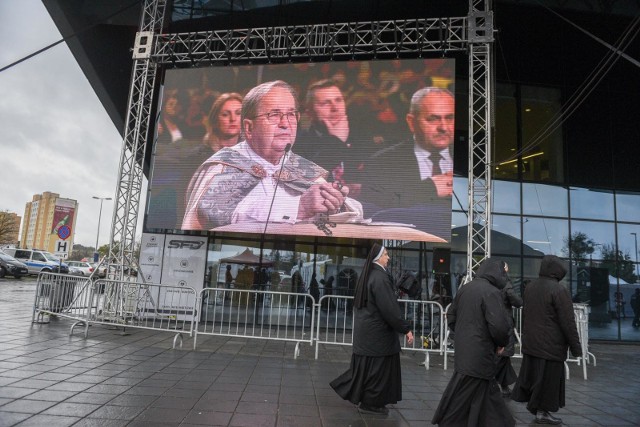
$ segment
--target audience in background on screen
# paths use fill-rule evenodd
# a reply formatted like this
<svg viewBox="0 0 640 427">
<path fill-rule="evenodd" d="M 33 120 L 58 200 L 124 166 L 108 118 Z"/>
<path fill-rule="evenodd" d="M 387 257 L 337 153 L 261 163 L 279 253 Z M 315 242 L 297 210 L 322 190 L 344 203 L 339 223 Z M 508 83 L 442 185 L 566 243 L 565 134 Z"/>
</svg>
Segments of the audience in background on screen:
<svg viewBox="0 0 640 427">
<path fill-rule="evenodd" d="M 188 189 L 188 202 L 182 229 L 209 229 L 230 224 L 249 222 L 277 222 L 292 223 L 302 220 L 312 220 L 318 214 L 332 214 L 344 210 L 354 211 L 361 219 L 362 209 L 359 203 L 346 197 L 350 191 L 348 187 L 326 182 L 327 171 L 314 163 L 290 151 L 295 141 L 300 116 L 293 88 L 283 81 L 272 81 L 256 86 L 245 96 L 242 106 L 242 128 L 244 140 L 232 147 L 223 148 L 203 163 L 193 176 Z M 278 198 L 278 203 L 271 204 L 266 202 Z"/>
<path fill-rule="evenodd" d="M 157 137 L 158 145 L 178 142 L 183 139 L 183 129 L 185 126 L 184 116 L 185 118 L 185 110 L 189 103 L 189 97 L 181 91 L 176 90 L 167 93 L 162 105 L 162 112 L 157 127 Z"/>
<path fill-rule="evenodd" d="M 210 110 L 204 121 L 206 132 L 203 139 L 203 143 L 210 148 L 209 155 L 213 154 L 222 148 L 232 146 L 239 142 L 241 130 L 241 124 L 240 120 L 242 103 L 243 97 L 237 93 L 224 93 L 219 96 L 212 105 Z"/>
</svg>

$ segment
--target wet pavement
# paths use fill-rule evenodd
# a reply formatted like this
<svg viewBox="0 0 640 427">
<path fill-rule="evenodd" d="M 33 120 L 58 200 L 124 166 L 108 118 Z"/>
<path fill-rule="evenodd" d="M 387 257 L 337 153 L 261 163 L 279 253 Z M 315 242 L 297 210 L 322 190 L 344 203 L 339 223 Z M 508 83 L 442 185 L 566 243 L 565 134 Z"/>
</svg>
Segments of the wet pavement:
<svg viewBox="0 0 640 427">
<path fill-rule="evenodd" d="M 300 357 L 293 359 L 295 344 L 266 340 L 199 336 L 197 351 L 192 351 L 192 339 L 185 337 L 183 349 L 172 349 L 173 334 L 137 329 L 118 329 L 101 325 L 91 326 L 86 340 L 79 328 L 69 337 L 72 320 L 52 319 L 48 324 L 31 324 L 36 278 L 18 280 L 0 279 L 0 320 L 3 326 L 0 338 L 0 426 L 235 426 L 427 426 L 452 373 L 453 359 L 445 372 L 441 355 L 432 355 L 429 371 L 420 365 L 425 356 L 415 353 L 402 354 L 403 400 L 390 408 L 389 416 L 359 414 L 353 405 L 340 399 L 329 386 L 329 382 L 349 366 L 350 346 L 321 346 L 317 361 L 314 347 L 301 345 Z M 588 380 L 582 379 L 582 368 L 572 363 L 567 388 L 567 406 L 557 413 L 567 426 L 640 426 L 640 345 L 592 343 L 589 350 L 597 357 L 597 366 L 588 365 Z M 508 405 L 520 426 L 534 425 L 524 404 L 508 401 Z M 515 368 L 519 369 L 519 360 L 514 360 Z"/>
</svg>

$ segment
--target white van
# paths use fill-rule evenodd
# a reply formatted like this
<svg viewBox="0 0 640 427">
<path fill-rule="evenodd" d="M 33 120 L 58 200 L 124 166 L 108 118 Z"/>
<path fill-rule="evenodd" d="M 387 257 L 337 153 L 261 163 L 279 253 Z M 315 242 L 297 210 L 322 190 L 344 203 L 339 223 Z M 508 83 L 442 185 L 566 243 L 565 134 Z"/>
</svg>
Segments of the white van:
<svg viewBox="0 0 640 427">
<path fill-rule="evenodd" d="M 66 274 L 69 272 L 69 268 L 67 264 L 63 263 L 59 259 L 49 252 L 37 249 L 28 249 L 6 248 L 2 250 L 7 254 L 26 264 L 29 272 L 29 274 L 37 275 L 41 272 L 52 272 L 56 273 L 60 272 Z"/>
</svg>

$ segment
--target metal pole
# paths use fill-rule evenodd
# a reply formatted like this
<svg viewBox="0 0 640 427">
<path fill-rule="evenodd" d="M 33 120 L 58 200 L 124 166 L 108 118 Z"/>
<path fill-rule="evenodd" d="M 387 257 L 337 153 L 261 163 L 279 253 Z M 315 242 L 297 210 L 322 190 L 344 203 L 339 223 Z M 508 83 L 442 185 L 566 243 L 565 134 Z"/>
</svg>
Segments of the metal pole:
<svg viewBox="0 0 640 427">
<path fill-rule="evenodd" d="M 629 234 L 634 235 L 635 247 L 635 253 L 636 271 L 636 282 L 638 282 L 639 276 L 640 276 L 638 262 L 638 253 L 637 238 L 637 234 L 636 232 L 632 232 Z"/>
<path fill-rule="evenodd" d="M 96 256 L 98 253 L 99 235 L 100 231 L 101 217 L 102 209 L 104 200 L 112 200 L 112 198 L 108 197 L 102 197 L 92 196 L 93 199 L 100 200 L 100 205 L 99 216 L 97 234 L 95 247 L 94 256 L 94 262 L 98 261 Z"/>
</svg>

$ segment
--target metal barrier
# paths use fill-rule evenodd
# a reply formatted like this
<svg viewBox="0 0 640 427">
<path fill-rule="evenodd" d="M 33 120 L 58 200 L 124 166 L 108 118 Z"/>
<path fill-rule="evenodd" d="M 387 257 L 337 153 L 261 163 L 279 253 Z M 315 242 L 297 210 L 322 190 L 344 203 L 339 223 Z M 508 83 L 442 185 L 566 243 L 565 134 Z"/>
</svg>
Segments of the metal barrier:
<svg viewBox="0 0 640 427">
<path fill-rule="evenodd" d="M 194 329 L 194 349 L 196 348 L 198 335 L 214 335 L 286 341 L 296 342 L 294 357 L 298 357 L 300 343 L 307 342 L 312 346 L 313 340 L 313 327 L 315 320 L 315 300 L 311 295 L 299 293 L 288 293 L 263 290 L 250 290 L 219 288 L 206 288 L 201 291 L 199 300 L 202 305 L 202 309 L 199 321 Z"/>
<path fill-rule="evenodd" d="M 353 296 L 331 295 L 325 295 L 319 299 L 319 309 L 317 317 L 316 330 L 316 339 L 315 358 L 318 359 L 319 348 L 319 344 L 340 345 L 352 346 L 353 342 Z"/>
<path fill-rule="evenodd" d="M 429 354 L 435 352 L 442 354 L 443 350 L 441 337 L 443 336 L 442 306 L 436 302 L 416 300 L 398 300 L 404 317 L 409 323 L 414 334 L 414 341 L 412 345 L 408 345 L 405 337 L 401 346 L 402 350 L 425 352 L 425 360 L 422 364 L 429 370 Z M 354 321 L 352 309 L 353 296 L 325 295 L 319 299 L 315 338 L 316 348 L 314 357 L 318 358 L 320 344 L 331 345 L 344 345 L 348 346 L 353 344 L 353 327 Z"/>
<path fill-rule="evenodd" d="M 512 314 L 514 321 L 514 333 L 516 338 L 516 342 L 514 347 L 514 355 L 511 357 L 518 358 L 522 358 L 522 341 L 521 337 L 522 325 L 522 308 L 517 308 L 513 307 L 512 310 Z"/>
<path fill-rule="evenodd" d="M 45 315 L 63 317 L 78 321 L 71 326 L 70 334 L 76 325 L 86 322 L 92 306 L 91 301 L 92 285 L 91 280 L 83 277 L 63 274 L 43 272 L 39 274 L 36 287 L 34 306 L 32 317 L 32 323 L 49 323 L 44 318 Z"/>
<path fill-rule="evenodd" d="M 182 347 L 182 334 L 193 336 L 194 324 L 197 316 L 196 305 L 198 298 L 195 288 L 184 286 L 175 286 L 106 280 L 96 280 L 93 285 L 93 294 L 94 306 L 89 318 L 90 323 L 117 325 L 127 327 L 169 332 L 175 333 L 173 344 L 174 349 L 179 338 Z"/>
<path fill-rule="evenodd" d="M 444 311 L 441 305 L 437 302 L 433 301 L 411 300 L 398 300 L 402 310 L 404 317 L 409 323 L 414 334 L 414 341 L 412 345 L 408 345 L 406 341 L 406 337 L 403 337 L 402 349 L 409 351 L 419 351 L 425 353 L 425 361 L 422 363 L 428 371 L 430 360 L 430 353 L 437 353 L 442 355 L 446 346 L 446 340 L 443 340 L 444 334 Z"/>
<path fill-rule="evenodd" d="M 568 363 L 577 363 L 578 366 L 582 365 L 583 377 L 587 381 L 587 365 L 589 362 L 591 356 L 594 366 L 596 366 L 596 359 L 594 354 L 588 351 L 588 342 L 589 338 L 588 333 L 589 305 L 585 304 L 573 304 L 574 314 L 581 346 L 582 356 L 578 357 L 573 357 L 569 350 L 565 364 L 566 379 L 569 379 L 569 374 Z"/>
<path fill-rule="evenodd" d="M 448 325 L 448 312 L 452 304 L 449 304 L 445 307 L 443 316 L 444 330 L 444 338 L 445 346 L 443 350 L 444 356 L 444 360 L 443 362 L 444 366 L 444 370 L 448 370 L 448 354 L 454 354 L 455 352 L 454 347 L 449 345 L 451 338 L 451 331 Z"/>
</svg>

